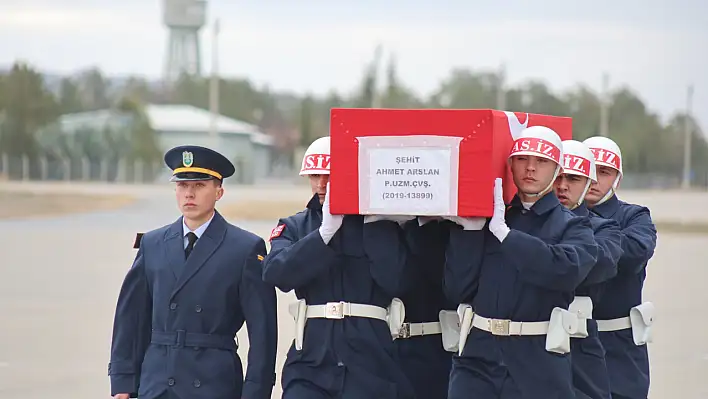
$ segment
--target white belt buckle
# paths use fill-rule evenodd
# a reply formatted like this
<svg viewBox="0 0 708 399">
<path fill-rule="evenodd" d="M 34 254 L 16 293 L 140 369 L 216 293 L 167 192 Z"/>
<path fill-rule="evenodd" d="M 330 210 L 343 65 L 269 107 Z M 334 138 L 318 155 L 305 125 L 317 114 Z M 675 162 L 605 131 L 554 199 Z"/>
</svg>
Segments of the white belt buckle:
<svg viewBox="0 0 708 399">
<path fill-rule="evenodd" d="M 344 319 L 344 308 L 345 302 L 328 302 L 325 307 L 325 319 Z"/>
<path fill-rule="evenodd" d="M 501 336 L 510 336 L 510 320 L 490 319 L 488 322 L 490 331 L 492 335 Z"/>
<path fill-rule="evenodd" d="M 410 323 L 403 323 L 400 329 L 399 328 L 398 338 L 401 339 L 405 339 L 410 338 Z"/>
</svg>

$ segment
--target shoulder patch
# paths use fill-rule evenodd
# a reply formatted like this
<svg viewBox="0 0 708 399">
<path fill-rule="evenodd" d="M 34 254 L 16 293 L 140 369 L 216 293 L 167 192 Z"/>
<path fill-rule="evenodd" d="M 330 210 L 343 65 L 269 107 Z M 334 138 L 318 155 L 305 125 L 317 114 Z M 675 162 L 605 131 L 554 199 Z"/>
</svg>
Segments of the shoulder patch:
<svg viewBox="0 0 708 399">
<path fill-rule="evenodd" d="M 259 254 L 258 253 L 257 258 L 259 261 L 263 261 L 264 260 L 264 256 L 263 256 Z"/>
<path fill-rule="evenodd" d="M 282 233 L 286 225 L 284 224 L 280 224 L 282 225 L 279 225 L 272 230 L 269 239 L 269 241 L 280 236 Z"/>
<path fill-rule="evenodd" d="M 144 234 L 145 233 L 137 233 L 134 241 L 133 248 L 136 249 L 140 248 L 141 240 Z"/>
</svg>

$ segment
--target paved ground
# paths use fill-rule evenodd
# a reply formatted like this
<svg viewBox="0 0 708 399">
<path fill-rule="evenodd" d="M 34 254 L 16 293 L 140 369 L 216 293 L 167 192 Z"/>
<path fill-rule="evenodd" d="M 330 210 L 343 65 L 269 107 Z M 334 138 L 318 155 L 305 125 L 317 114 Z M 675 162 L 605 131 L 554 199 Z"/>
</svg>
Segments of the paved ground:
<svg viewBox="0 0 708 399">
<path fill-rule="evenodd" d="M 21 221 L 0 221 L 0 374 L 0 398 L 17 399 L 66 399 L 107 397 L 108 389 L 106 368 L 114 306 L 121 280 L 135 253 L 131 248 L 134 233 L 171 222 L 176 216 L 171 189 L 163 187 L 142 186 L 131 188 L 141 199 L 136 205 L 123 210 L 41 220 Z M 645 297 L 657 303 L 658 312 L 655 343 L 650 346 L 653 382 L 651 398 L 703 399 L 708 397 L 708 342 L 705 338 L 708 325 L 704 317 L 692 322 L 692 315 L 701 314 L 708 302 L 708 291 L 703 287 L 708 278 L 708 236 L 661 234 L 656 256 L 651 263 Z M 708 218 L 704 204 L 708 203 L 708 193 L 686 195 L 663 193 L 625 193 L 624 197 L 650 205 L 656 218 L 682 217 L 681 210 L 702 211 L 695 219 Z M 292 323 L 286 311 L 287 295 L 280 296 L 279 308 L 281 325 L 279 367 L 292 338 Z M 286 195 L 307 197 L 307 188 L 269 186 L 264 188 L 269 196 Z M 273 226 L 273 221 L 244 223 L 240 225 L 264 236 Z M 69 187 L 62 189 L 108 192 L 124 191 L 125 187 Z M 229 195 L 248 196 L 265 195 L 250 189 L 230 187 Z M 243 359 L 248 346 L 245 331 L 239 334 Z M 277 388 L 273 398 L 281 397 Z"/>
</svg>

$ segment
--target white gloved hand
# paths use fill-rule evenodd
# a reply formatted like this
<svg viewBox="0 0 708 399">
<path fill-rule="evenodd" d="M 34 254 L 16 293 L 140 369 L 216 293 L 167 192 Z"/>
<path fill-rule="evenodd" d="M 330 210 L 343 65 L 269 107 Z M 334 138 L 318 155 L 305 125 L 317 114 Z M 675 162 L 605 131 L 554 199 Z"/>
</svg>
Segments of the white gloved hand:
<svg viewBox="0 0 708 399">
<path fill-rule="evenodd" d="M 364 223 L 369 223 L 383 220 L 387 220 L 396 222 L 400 225 L 406 224 L 404 223 L 415 218 L 415 216 L 401 215 L 366 215 L 364 218 Z"/>
<path fill-rule="evenodd" d="M 447 216 L 443 219 L 449 220 L 463 227 L 463 230 L 482 230 L 486 222 L 486 218 L 482 217 L 467 217 L 451 216 Z"/>
<path fill-rule="evenodd" d="M 505 221 L 505 212 L 506 208 L 503 197 L 502 178 L 496 178 L 494 188 L 494 208 L 493 215 L 490 222 L 489 227 L 490 232 L 501 242 L 506 238 L 510 231 L 510 230 Z"/>
<path fill-rule="evenodd" d="M 328 244 L 339 229 L 343 222 L 344 215 L 332 215 L 330 212 L 330 187 L 328 182 L 327 185 L 327 190 L 322 208 L 322 223 L 319 229 L 319 232 L 325 244 Z"/>
<path fill-rule="evenodd" d="M 429 222 L 443 220 L 443 218 L 438 216 L 419 216 L 418 219 L 419 226 L 422 226 Z"/>
</svg>

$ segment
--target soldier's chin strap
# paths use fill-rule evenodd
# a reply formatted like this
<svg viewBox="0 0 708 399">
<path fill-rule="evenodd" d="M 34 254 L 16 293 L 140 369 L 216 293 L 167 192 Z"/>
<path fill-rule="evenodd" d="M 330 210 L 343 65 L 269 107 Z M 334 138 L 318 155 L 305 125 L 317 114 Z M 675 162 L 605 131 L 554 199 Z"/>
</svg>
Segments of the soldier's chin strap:
<svg viewBox="0 0 708 399">
<path fill-rule="evenodd" d="M 543 196 L 552 190 L 553 186 L 554 183 L 559 174 L 561 169 L 561 165 L 557 165 L 554 174 L 547 187 L 541 191 L 537 193 L 523 193 L 528 197 L 541 197 Z"/>
<path fill-rule="evenodd" d="M 621 179 L 621 174 L 618 174 L 610 189 L 608 191 L 594 206 L 597 206 L 602 204 L 607 201 L 615 195 L 617 187 Z"/>
<path fill-rule="evenodd" d="M 568 209 L 573 210 L 577 208 L 585 201 L 585 197 L 587 193 L 588 192 L 592 182 L 591 179 L 588 178 L 585 188 L 583 192 L 577 201 L 573 204 L 574 205 Z"/>
</svg>

